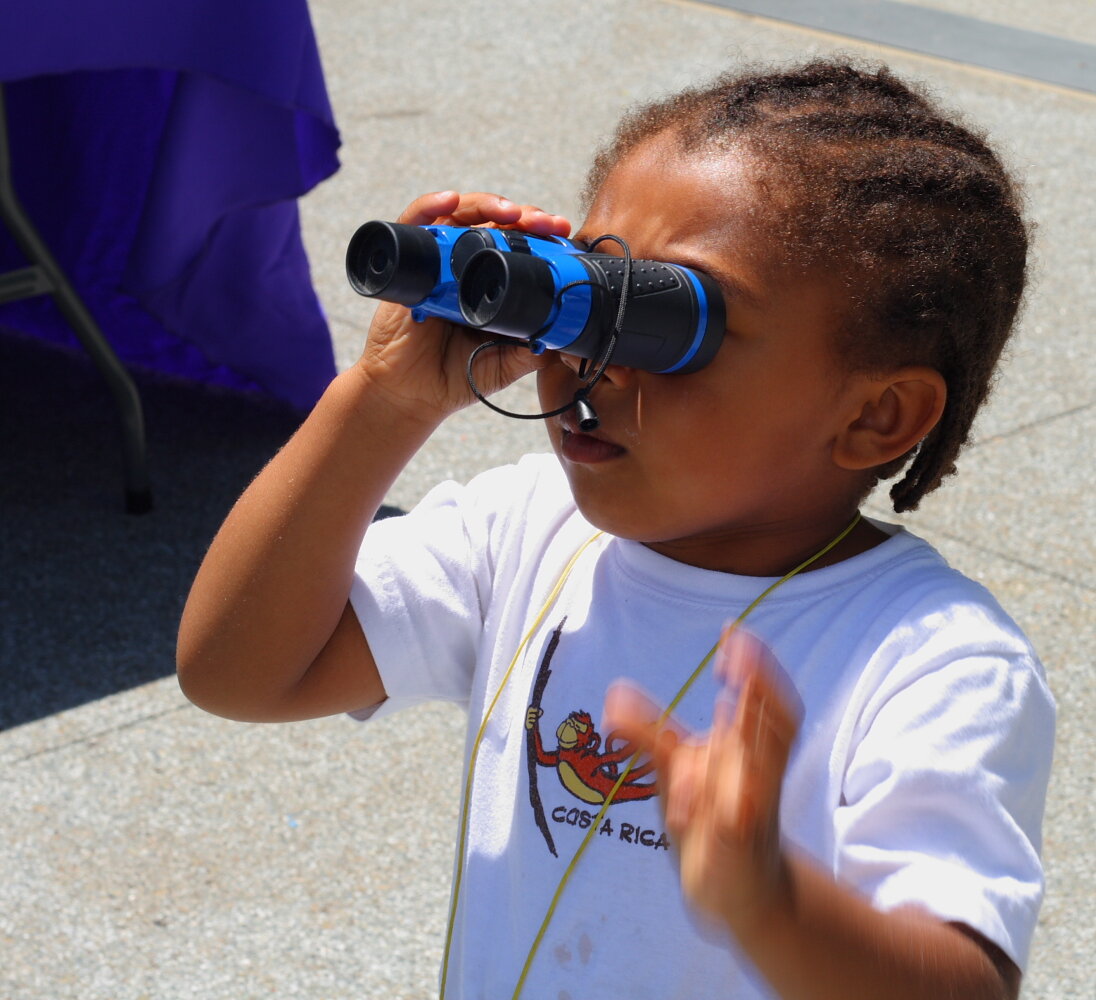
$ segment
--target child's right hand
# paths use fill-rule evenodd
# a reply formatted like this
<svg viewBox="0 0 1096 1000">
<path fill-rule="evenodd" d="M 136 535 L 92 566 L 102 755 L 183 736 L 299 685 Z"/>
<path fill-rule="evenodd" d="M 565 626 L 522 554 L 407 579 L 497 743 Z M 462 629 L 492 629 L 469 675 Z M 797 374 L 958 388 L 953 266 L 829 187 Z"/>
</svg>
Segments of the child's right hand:
<svg viewBox="0 0 1096 1000">
<path fill-rule="evenodd" d="M 407 308 L 382 301 L 376 312 L 362 356 L 355 367 L 369 380 L 371 391 L 383 393 L 389 405 L 409 419 L 437 422 L 474 401 L 466 376 L 467 360 L 472 350 L 487 338 L 476 331 L 434 318 L 416 324 Z M 443 191 L 423 195 L 412 202 L 396 221 L 413 225 L 491 226 L 518 229 L 541 235 L 569 236 L 570 222 L 529 205 L 519 205 L 492 193 Z M 489 395 L 539 367 L 544 361 L 517 342 L 485 353 L 477 362 L 476 382 Z"/>
<path fill-rule="evenodd" d="M 213 713 L 248 721 L 304 719 L 374 706 L 385 699 L 386 691 L 366 636 L 348 601 L 363 535 L 400 472 L 444 416 L 472 401 L 464 366 L 478 338 L 476 332 L 435 320 L 414 324 L 408 309 L 385 303 L 379 308 L 360 361 L 335 378 L 300 428 L 249 486 L 212 542 L 190 593 L 180 628 L 178 662 L 180 683 L 190 699 Z M 545 235 L 570 233 L 567 220 L 484 193 L 463 194 L 450 191 L 421 196 L 400 215 L 400 223 L 510 226 Z M 538 360 L 524 345 L 489 351 L 475 377 L 484 390 L 497 389 L 538 366 Z"/>
</svg>

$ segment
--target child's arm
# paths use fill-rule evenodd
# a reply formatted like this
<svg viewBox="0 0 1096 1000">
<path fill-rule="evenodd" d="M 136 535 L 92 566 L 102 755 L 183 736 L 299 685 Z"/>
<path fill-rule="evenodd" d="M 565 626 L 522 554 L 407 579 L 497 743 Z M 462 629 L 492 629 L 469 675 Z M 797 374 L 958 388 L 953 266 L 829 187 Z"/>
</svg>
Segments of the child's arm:
<svg viewBox="0 0 1096 1000">
<path fill-rule="evenodd" d="M 383 303 L 377 310 L 361 360 L 334 380 L 300 429 L 243 494 L 215 538 L 197 574 L 182 617 L 178 643 L 178 679 L 187 696 L 210 712 L 247 721 L 278 721 L 313 717 L 373 706 L 386 696 L 368 644 L 348 603 L 356 556 L 365 532 L 390 487 L 407 462 L 446 416 L 473 401 L 465 376 L 467 356 L 481 338 L 469 330 L 434 319 L 417 325 L 403 307 Z M 506 225 L 544 234 L 569 234 L 567 220 L 490 195 L 441 192 L 417 198 L 398 220 L 409 224 Z M 533 353 L 517 347 L 493 351 L 478 379 L 485 392 L 500 388 L 538 366 Z"/>
<path fill-rule="evenodd" d="M 886 997 L 890 1000 L 937 1000 L 941 997 L 962 997 L 966 1000 L 1013 1000 L 1019 993 L 1020 971 L 997 947 L 974 932 L 911 909 L 882 912 L 807 859 L 790 853 L 782 846 L 778 823 L 781 784 L 799 721 L 770 652 L 744 632 L 725 638 L 719 664 L 726 684 L 739 692 L 733 709 L 718 702 L 712 731 L 704 741 L 689 739 L 671 720 L 661 721 L 658 706 L 627 684 L 611 688 L 605 707 L 607 729 L 616 729 L 655 759 L 666 823 L 678 853 L 683 889 L 693 904 L 725 924 L 756 967 L 784 1000 L 851 1000 Z"/>
</svg>

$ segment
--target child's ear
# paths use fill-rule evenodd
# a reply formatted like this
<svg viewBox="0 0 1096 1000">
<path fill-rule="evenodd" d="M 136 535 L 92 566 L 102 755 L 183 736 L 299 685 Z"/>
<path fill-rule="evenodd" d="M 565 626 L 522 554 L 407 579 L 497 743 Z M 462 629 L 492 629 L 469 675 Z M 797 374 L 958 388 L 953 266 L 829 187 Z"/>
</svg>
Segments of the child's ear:
<svg viewBox="0 0 1096 1000">
<path fill-rule="evenodd" d="M 851 470 L 863 470 L 883 465 L 903 455 L 920 442 L 938 422 L 946 401 L 946 384 L 942 374 L 927 366 L 908 366 L 882 376 L 865 377 L 859 399 L 859 411 L 838 436 L 833 445 L 833 458 L 838 466 Z"/>
</svg>

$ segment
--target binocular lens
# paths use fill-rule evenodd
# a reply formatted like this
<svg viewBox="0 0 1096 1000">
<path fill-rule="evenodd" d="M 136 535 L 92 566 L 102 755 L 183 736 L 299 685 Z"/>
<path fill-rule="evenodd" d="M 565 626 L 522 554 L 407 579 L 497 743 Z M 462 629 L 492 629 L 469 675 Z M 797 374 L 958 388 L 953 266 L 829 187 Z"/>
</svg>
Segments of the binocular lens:
<svg viewBox="0 0 1096 1000">
<path fill-rule="evenodd" d="M 554 301 L 554 284 L 550 266 L 540 258 L 492 249 L 478 252 L 468 260 L 459 288 L 459 302 L 462 315 L 469 325 L 505 335 L 528 340 L 547 320 Z"/>
<path fill-rule="evenodd" d="M 374 221 L 361 226 L 351 239 L 347 253 L 347 275 L 352 286 L 359 294 L 378 297 L 405 305 L 414 305 L 430 294 L 438 280 L 440 269 L 440 253 L 433 237 L 423 228 Z"/>
<path fill-rule="evenodd" d="M 368 268 L 370 275 L 377 275 L 383 277 L 390 266 L 391 258 L 386 248 L 381 247 L 373 250 L 369 260 L 369 266 Z"/>
</svg>

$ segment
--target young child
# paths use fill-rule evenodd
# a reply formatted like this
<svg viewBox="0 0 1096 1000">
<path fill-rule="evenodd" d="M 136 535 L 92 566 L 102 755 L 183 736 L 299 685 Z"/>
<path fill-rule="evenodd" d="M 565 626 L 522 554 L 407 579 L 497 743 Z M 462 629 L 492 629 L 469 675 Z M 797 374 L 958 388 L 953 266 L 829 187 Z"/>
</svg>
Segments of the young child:
<svg viewBox="0 0 1096 1000">
<path fill-rule="evenodd" d="M 990 148 L 885 71 L 816 62 L 790 71 L 725 78 L 645 107 L 626 118 L 590 173 L 587 217 L 576 238 L 619 235 L 635 256 L 679 263 L 710 274 L 724 290 L 728 331 L 713 362 L 692 374 L 653 374 L 611 363 L 592 392 L 601 427 L 585 434 L 571 410 L 546 422 L 554 456 L 532 456 L 461 486 L 441 484 L 408 516 L 370 524 L 392 481 L 445 416 L 472 402 L 464 365 L 479 336 L 435 319 L 416 325 L 402 306 L 379 307 L 360 362 L 336 378 L 305 424 L 241 498 L 212 545 L 193 587 L 180 629 L 179 676 L 186 694 L 207 710 L 242 720 L 291 720 L 349 711 L 366 718 L 434 697 L 468 707 L 467 770 L 441 990 L 445 998 L 1015 998 L 1042 896 L 1040 829 L 1055 717 L 1042 669 L 1021 633 L 985 590 L 949 568 L 927 543 L 895 527 L 858 517 L 857 508 L 879 479 L 906 470 L 891 492 L 896 510 L 912 509 L 952 471 L 1016 315 L 1024 282 L 1026 238 L 1015 189 Z M 487 194 L 445 191 L 417 198 L 400 222 L 515 227 L 566 236 L 567 220 Z M 494 390 L 535 369 L 544 410 L 567 404 L 581 384 L 578 359 L 514 345 L 477 358 L 477 383 Z"/>
</svg>

